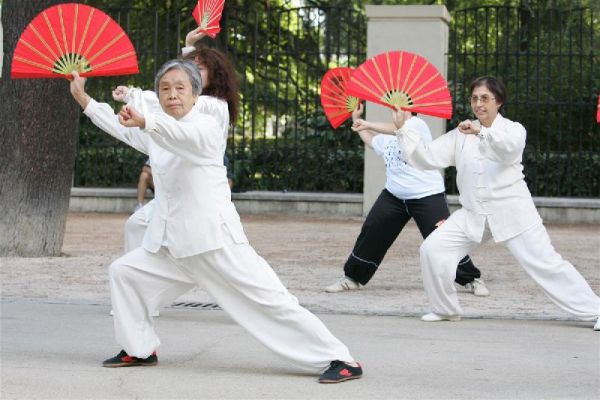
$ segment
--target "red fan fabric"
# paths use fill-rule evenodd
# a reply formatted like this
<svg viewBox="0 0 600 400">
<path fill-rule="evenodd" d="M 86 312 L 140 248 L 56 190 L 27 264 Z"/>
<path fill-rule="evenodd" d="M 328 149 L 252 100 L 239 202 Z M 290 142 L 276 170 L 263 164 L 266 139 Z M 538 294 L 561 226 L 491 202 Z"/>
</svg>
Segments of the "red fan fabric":
<svg viewBox="0 0 600 400">
<path fill-rule="evenodd" d="M 359 99 L 354 96 L 347 95 L 346 86 L 352 72 L 352 68 L 343 67 L 339 67 L 328 70 L 321 80 L 321 103 L 327 118 L 334 129 L 339 127 L 345 121 L 350 117 L 358 105 Z"/>
<path fill-rule="evenodd" d="M 352 75 L 347 87 L 348 93 L 357 97 L 393 108 L 397 106 L 405 110 L 448 119 L 452 118 L 452 100 L 446 81 L 436 67 L 424 58 L 416 54 L 404 51 L 393 51 L 380 54 L 367 60 L 357 68 Z"/>
<path fill-rule="evenodd" d="M 136 53 L 128 36 L 116 22 L 100 10 L 86 5 L 74 3 L 66 3 L 47 8 L 35 17 L 29 24 L 21 35 L 16 46 L 11 67 L 11 78 L 70 78 L 72 71 L 78 71 L 81 76 L 106 76 L 135 74 L 139 72 Z"/>
<path fill-rule="evenodd" d="M 599 93 L 598 98 L 597 112 L 596 117 L 597 123 L 599 123 L 600 125 L 600 95 Z"/>
<path fill-rule="evenodd" d="M 221 29 L 219 25 L 225 0 L 200 0 L 194 10 L 192 14 L 198 25 L 208 36 L 214 39 Z"/>
</svg>

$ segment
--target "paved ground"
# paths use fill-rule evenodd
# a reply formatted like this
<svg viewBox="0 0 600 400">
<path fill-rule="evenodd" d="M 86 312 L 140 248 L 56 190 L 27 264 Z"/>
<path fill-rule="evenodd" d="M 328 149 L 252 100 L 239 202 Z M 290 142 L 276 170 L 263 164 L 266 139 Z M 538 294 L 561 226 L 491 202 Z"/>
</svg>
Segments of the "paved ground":
<svg viewBox="0 0 600 400">
<path fill-rule="evenodd" d="M 589 324 L 564 321 L 535 321 L 470 319 L 455 323 L 425 324 L 414 318 L 354 315 L 320 315 L 327 326 L 349 346 L 366 368 L 363 379 L 336 385 L 319 385 L 314 376 L 303 373 L 265 349 L 220 311 L 202 311 L 187 309 L 166 309 L 156 323 L 163 343 L 159 350 L 160 364 L 152 368 L 107 369 L 99 367 L 100 361 L 119 350 L 113 342 L 111 318 L 106 306 L 51 304 L 36 302 L 2 302 L 2 399 L 347 399 L 600 399 L 600 333 L 592 331 Z"/>
<path fill-rule="evenodd" d="M 314 377 L 302 373 L 264 349 L 220 311 L 201 311 L 191 308 L 173 307 L 163 310 L 156 326 L 163 340 L 159 367 L 111 370 L 99 368 L 99 361 L 119 351 L 112 337 L 106 265 L 121 253 L 124 215 L 71 214 L 68 221 L 63 258 L 0 258 L 1 291 L 1 399 L 101 399 L 142 398 L 157 399 L 218 398 L 305 399 L 338 398 L 383 399 L 413 398 L 428 399 L 464 398 L 529 399 L 600 398 L 600 333 L 592 331 L 590 322 L 576 322 L 552 304 L 520 269 L 502 246 L 486 244 L 472 256 L 483 272 L 493 296 L 480 299 L 462 291 L 460 298 L 468 318 L 458 323 L 425 324 L 414 317 L 428 310 L 419 275 L 417 250 L 420 239 L 415 226 L 409 224 L 369 286 L 357 293 L 327 294 L 321 289 L 341 275 L 341 267 L 359 230 L 362 221 L 263 216 L 242 218 L 251 243 L 271 264 L 281 278 L 302 303 L 319 314 L 329 328 L 349 346 L 355 356 L 365 364 L 366 375 L 362 380 L 334 386 L 317 385 Z M 556 248 L 582 272 L 596 292 L 600 294 L 600 234 L 598 226 L 547 226 Z M 211 300 L 204 291 L 198 290 L 186 294 L 180 301 L 207 303 Z"/>
</svg>

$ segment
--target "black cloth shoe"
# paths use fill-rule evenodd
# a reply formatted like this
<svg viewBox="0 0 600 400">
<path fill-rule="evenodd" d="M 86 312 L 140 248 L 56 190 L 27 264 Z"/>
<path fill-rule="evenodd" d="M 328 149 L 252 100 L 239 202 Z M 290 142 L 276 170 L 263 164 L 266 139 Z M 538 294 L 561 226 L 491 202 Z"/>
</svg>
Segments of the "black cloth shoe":
<svg viewBox="0 0 600 400">
<path fill-rule="evenodd" d="M 129 356 L 123 349 L 117 355 L 104 361 L 102 365 L 104 367 L 114 368 L 117 367 L 144 366 L 155 366 L 158 362 L 156 352 L 152 353 L 148 358 L 140 358 Z"/>
<path fill-rule="evenodd" d="M 354 367 L 345 362 L 337 360 L 331 362 L 329 368 L 319 376 L 319 383 L 337 383 L 352 379 L 359 379 L 362 375 L 362 368 L 360 364 L 356 367 Z"/>
</svg>

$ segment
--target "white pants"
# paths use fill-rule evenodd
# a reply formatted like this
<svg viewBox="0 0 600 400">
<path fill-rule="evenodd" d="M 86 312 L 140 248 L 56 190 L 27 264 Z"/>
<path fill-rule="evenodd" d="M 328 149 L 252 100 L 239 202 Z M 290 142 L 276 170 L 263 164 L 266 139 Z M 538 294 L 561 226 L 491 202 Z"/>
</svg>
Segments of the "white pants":
<svg viewBox="0 0 600 400">
<path fill-rule="evenodd" d="M 124 226 L 124 253 L 127 253 L 142 245 L 143 239 L 154 207 L 153 200 L 151 201 L 139 209 L 128 218 Z"/>
<path fill-rule="evenodd" d="M 539 223 L 517 236 L 506 241 L 506 246 L 517 261 L 524 269 L 542 288 L 548 297 L 561 308 L 582 320 L 596 320 L 600 315 L 600 298 L 594 293 L 589 285 L 572 264 L 562 258 L 555 250 L 543 224 Z M 469 239 L 456 222 L 454 213 L 446 222 L 429 235 L 420 247 L 420 257 L 424 287 L 431 304 L 432 312 L 442 315 L 460 315 L 462 312 L 453 282 L 455 278 L 456 264 L 466 255 L 470 253 L 481 244 Z M 487 224 L 482 243 L 492 238 Z"/>
<path fill-rule="evenodd" d="M 268 348 L 307 370 L 317 372 L 325 368 L 332 360 L 354 361 L 345 345 L 335 338 L 317 317 L 299 305 L 298 300 L 288 292 L 266 261 L 247 243 L 238 244 L 234 242 L 227 228 L 224 224 L 225 248 L 186 258 L 173 258 L 165 246 L 157 253 L 150 253 L 140 247 L 126 254 L 111 264 L 109 270 L 116 340 L 130 356 L 146 358 L 159 346 L 160 342 L 154 330 L 151 312 L 160 306 L 168 304 L 175 298 L 197 285 L 201 285 L 213 296 L 224 311 Z"/>
</svg>

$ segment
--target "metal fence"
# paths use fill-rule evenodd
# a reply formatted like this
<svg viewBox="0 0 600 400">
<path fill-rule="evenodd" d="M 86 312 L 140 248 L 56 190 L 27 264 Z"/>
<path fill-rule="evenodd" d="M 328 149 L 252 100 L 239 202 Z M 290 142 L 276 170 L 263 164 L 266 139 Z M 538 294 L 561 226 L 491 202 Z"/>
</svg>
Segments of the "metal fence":
<svg viewBox="0 0 600 400">
<path fill-rule="evenodd" d="M 226 7 L 221 23 L 223 29 L 212 45 L 224 50 L 233 59 L 240 76 L 242 103 L 239 120 L 231 129 L 227 150 L 236 190 L 277 190 L 361 192 L 363 184 L 363 147 L 360 139 L 345 126 L 334 131 L 330 127 L 320 107 L 318 90 L 321 77 L 329 67 L 356 65 L 365 58 L 365 22 L 363 14 L 349 9 L 305 7 L 285 10 L 272 8 L 266 17 L 255 10 L 242 7 Z M 109 9 L 107 10 L 128 32 L 138 52 L 141 74 L 135 77 L 94 79 L 90 83 L 90 90 L 107 101 L 111 90 L 117 84 L 125 83 L 151 88 L 152 77 L 162 62 L 177 56 L 186 33 L 192 28 L 191 10 L 181 9 L 161 13 L 151 10 Z M 144 157 L 103 134 L 83 117 L 75 177 L 75 186 L 131 186 L 136 182 Z"/>
<path fill-rule="evenodd" d="M 363 150 L 361 141 L 346 127 L 332 131 L 321 110 L 318 90 L 321 78 L 329 67 L 355 65 L 365 58 L 365 20 L 359 12 L 343 8 L 327 8 L 304 7 L 285 10 L 275 9 L 269 12 L 266 21 L 264 14 L 245 8 L 228 8 L 223 24 L 229 34 L 220 44 L 234 59 L 242 77 L 241 86 L 243 105 L 239 123 L 235 126 L 228 145 L 236 183 L 240 189 L 357 192 L 362 191 L 362 166 Z"/>
<path fill-rule="evenodd" d="M 164 13 L 151 9 L 109 8 L 101 8 L 114 18 L 128 34 L 137 52 L 140 74 L 131 76 L 111 77 L 90 79 L 87 84 L 88 90 L 94 98 L 114 105 L 116 110 L 119 105 L 112 102 L 111 91 L 118 85 L 130 85 L 146 88 L 152 88 L 154 75 L 162 63 L 169 59 L 176 58 L 180 51 L 181 39 L 192 25 L 191 17 L 184 19 L 176 12 Z M 74 176 L 74 187 L 135 187 L 146 156 L 104 133 L 94 126 L 87 117 L 83 116 L 80 120 L 80 132 Z M 96 6 L 101 6 L 92 2 Z"/>
<path fill-rule="evenodd" d="M 571 9 L 536 9 L 494 6 L 472 8 L 453 12 L 448 58 L 449 62 L 448 74 L 455 106 L 455 118 L 447 124 L 449 129 L 465 118 L 470 118 L 468 84 L 473 78 L 483 75 L 497 75 L 507 86 L 509 99 L 502 114 L 523 124 L 528 132 L 524 161 L 526 179 L 533 194 L 539 196 L 600 197 L 600 130 L 595 121 L 597 95 L 600 91 L 599 44 L 600 21 L 591 8 Z M 447 190 L 455 193 L 454 171 L 447 171 Z"/>
<path fill-rule="evenodd" d="M 318 90 L 320 78 L 330 66 L 358 66 L 366 56 L 366 23 L 364 15 L 354 10 L 331 8 L 272 9 L 266 14 L 246 8 L 227 6 L 222 21 L 223 30 L 211 44 L 225 51 L 232 57 L 241 78 L 242 107 L 239 120 L 231 129 L 227 150 L 237 190 L 287 190 L 361 192 L 363 185 L 363 146 L 358 137 L 350 132 L 347 124 L 334 131 L 330 128 L 319 105 Z M 600 128 L 594 121 L 595 106 L 600 87 L 598 36 L 600 20 L 589 8 L 569 10 L 537 10 L 515 7 L 485 6 L 454 11 L 450 28 L 448 79 L 454 100 L 454 119 L 447 124 L 450 130 L 462 119 L 470 117 L 468 83 L 475 77 L 486 74 L 496 75 L 507 84 L 509 95 L 503 114 L 527 127 L 528 137 L 524 159 L 526 179 L 533 194 L 539 196 L 600 197 Z M 110 91 L 117 84 L 126 83 L 150 88 L 154 74 L 161 63 L 178 55 L 186 33 L 192 28 L 191 10 L 184 7 L 166 11 L 123 9 L 106 10 L 128 31 L 138 52 L 141 74 L 127 78 L 103 78 L 90 80 L 90 89 L 101 99 L 108 100 Z M 75 176 L 75 186 L 134 186 L 145 157 L 100 132 L 83 117 Z M 446 175 L 447 192 L 456 194 L 455 173 L 451 168 Z"/>
</svg>

